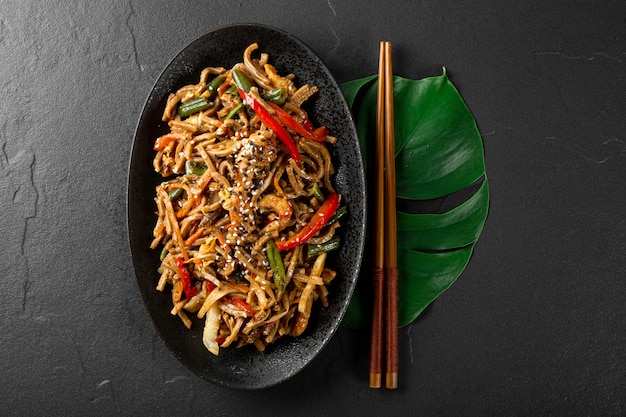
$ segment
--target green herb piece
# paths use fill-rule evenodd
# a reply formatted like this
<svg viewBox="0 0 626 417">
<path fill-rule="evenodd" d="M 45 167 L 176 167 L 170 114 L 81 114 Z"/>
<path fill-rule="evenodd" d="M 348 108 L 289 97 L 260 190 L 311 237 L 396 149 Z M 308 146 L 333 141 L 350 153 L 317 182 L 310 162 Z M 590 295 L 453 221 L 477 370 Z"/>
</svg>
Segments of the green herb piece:
<svg viewBox="0 0 626 417">
<path fill-rule="evenodd" d="M 314 196 L 320 203 L 324 201 L 325 199 L 324 195 L 321 190 L 318 184 L 316 182 L 307 187 L 307 196 Z"/>
<path fill-rule="evenodd" d="M 225 116 L 223 120 L 227 120 L 233 118 L 241 109 L 244 105 L 242 102 L 235 107 Z"/>
<path fill-rule="evenodd" d="M 315 257 L 321 253 L 325 252 L 327 253 L 336 250 L 340 247 L 340 240 L 339 236 L 335 235 L 328 242 L 317 244 L 307 244 L 307 260 Z"/>
<path fill-rule="evenodd" d="M 287 96 L 287 92 L 285 88 L 277 88 L 267 92 L 262 95 L 262 98 L 267 101 L 280 105 L 284 104 L 286 100 Z"/>
<path fill-rule="evenodd" d="M 168 194 L 169 199 L 172 201 L 174 201 L 182 196 L 184 191 L 182 188 L 173 188 Z"/>
<path fill-rule="evenodd" d="M 345 206 L 340 206 L 332 217 L 329 219 L 328 224 L 329 225 L 337 221 L 341 218 L 347 214 L 347 207 Z"/>
<path fill-rule="evenodd" d="M 204 163 L 187 160 L 185 164 L 185 169 L 186 175 L 203 175 L 206 171 L 208 167 Z"/>
<path fill-rule="evenodd" d="M 268 260 L 270 264 L 270 267 L 273 272 L 274 278 L 274 282 L 276 286 L 279 291 L 284 291 L 286 284 L 286 275 L 284 265 L 279 251 L 274 241 L 270 239 L 266 246 L 266 255 Z"/>
</svg>

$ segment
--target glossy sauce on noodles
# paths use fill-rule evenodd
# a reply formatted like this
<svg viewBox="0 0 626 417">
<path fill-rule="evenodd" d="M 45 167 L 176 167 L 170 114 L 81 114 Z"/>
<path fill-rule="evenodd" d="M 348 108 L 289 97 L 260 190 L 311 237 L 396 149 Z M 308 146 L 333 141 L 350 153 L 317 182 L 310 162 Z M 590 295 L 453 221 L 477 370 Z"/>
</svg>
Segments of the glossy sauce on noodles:
<svg viewBox="0 0 626 417">
<path fill-rule="evenodd" d="M 339 246 L 336 230 L 340 227 L 341 199 L 334 191 L 331 181 L 334 169 L 326 144 L 338 140 L 321 127 L 314 127 L 301 105 L 318 91 L 315 86 L 295 86 L 293 74 L 280 75 L 269 62 L 269 55 L 263 53 L 256 59 L 251 55 L 259 46 L 253 43 L 243 52 L 242 61 L 231 68 L 209 67 L 202 70 L 197 84 L 187 85 L 169 95 L 162 119 L 169 124 L 170 132 L 155 139 L 153 167 L 165 178 L 155 189 L 156 219 L 151 247 L 161 252 L 160 278 L 156 288 L 161 291 L 171 290 L 172 314 L 178 315 L 185 326 L 192 327 L 192 315 L 204 321 L 203 344 L 216 355 L 221 347 L 251 345 L 262 351 L 270 343 L 283 336 L 298 336 L 305 331 L 314 301 L 327 307 L 327 286 L 337 274 L 326 265 L 328 253 Z"/>
</svg>

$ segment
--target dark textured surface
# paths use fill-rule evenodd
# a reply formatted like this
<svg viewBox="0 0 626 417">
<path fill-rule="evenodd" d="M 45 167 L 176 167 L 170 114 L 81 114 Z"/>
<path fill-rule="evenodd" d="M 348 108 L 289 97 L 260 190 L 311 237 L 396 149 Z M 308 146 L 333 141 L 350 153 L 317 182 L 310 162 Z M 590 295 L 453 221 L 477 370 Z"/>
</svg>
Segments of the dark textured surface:
<svg viewBox="0 0 626 417">
<path fill-rule="evenodd" d="M 272 27 L 248 24 L 240 24 L 219 28 L 204 35 L 185 47 L 166 68 L 157 81 L 141 114 L 131 155 L 128 200 L 130 246 L 136 277 L 147 308 L 159 332 L 176 357 L 198 376 L 221 386 L 239 389 L 262 389 L 284 382 L 313 360 L 333 336 L 341 322 L 357 280 L 364 249 L 366 208 L 364 174 L 358 139 L 350 111 L 339 87 L 317 56 L 306 46 L 289 34 Z M 307 104 L 307 112 L 314 124 L 325 126 L 341 140 L 329 147 L 336 169 L 335 182 L 337 190 L 350 213 L 340 231 L 343 244 L 340 251 L 329 258 L 339 276 L 329 288 L 329 307 L 321 310 L 316 308 L 305 333 L 297 338 L 286 337 L 259 353 L 253 346 L 243 349 L 222 349 L 218 358 L 207 352 L 202 342 L 203 322 L 198 320 L 189 332 L 176 316 L 171 315 L 171 296 L 155 289 L 156 271 L 160 264 L 159 251 L 149 249 L 155 218 L 149 214 L 154 212 L 154 186 L 164 180 L 152 167 L 154 138 L 168 132 L 169 128 L 161 119 L 168 94 L 188 84 L 196 83 L 203 68 L 210 66 L 231 67 L 242 60 L 242 53 L 252 42 L 257 42 L 261 52 L 268 53 L 270 61 L 279 74 L 294 74 L 296 85 L 316 85 L 320 91 Z"/>
<path fill-rule="evenodd" d="M 0 3 L 0 140 L 2 256 L 0 319 L 0 416 L 165 415 L 359 415 L 482 416 L 486 415 L 623 416 L 626 412 L 626 320 L 624 180 L 626 176 L 626 11 L 623 1 L 522 2 L 392 1 L 381 7 L 374 1 L 140 2 L 40 2 L 8 0 Z M 489 219 L 466 272 L 415 323 L 400 330 L 400 388 L 394 392 L 367 388 L 367 334 L 341 328 L 312 364 L 285 384 L 266 390 L 242 393 L 203 382 L 174 358 L 156 333 L 137 288 L 126 238 L 125 194 L 129 155 L 137 120 L 151 88 L 165 66 L 186 44 L 216 27 L 239 22 L 257 22 L 283 28 L 310 46 L 340 83 L 376 72 L 379 40 L 393 41 L 396 74 L 416 78 L 440 74 L 443 65 L 474 115 L 484 141 L 491 196 Z"/>
</svg>

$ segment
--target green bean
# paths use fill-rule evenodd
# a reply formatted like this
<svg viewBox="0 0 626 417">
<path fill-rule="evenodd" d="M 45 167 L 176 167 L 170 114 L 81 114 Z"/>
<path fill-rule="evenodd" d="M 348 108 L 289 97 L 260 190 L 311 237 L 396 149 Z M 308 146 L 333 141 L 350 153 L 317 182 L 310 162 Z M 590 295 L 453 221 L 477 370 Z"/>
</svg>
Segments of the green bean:
<svg viewBox="0 0 626 417">
<path fill-rule="evenodd" d="M 206 109 L 212 105 L 203 97 L 199 97 L 190 101 L 180 104 L 178 108 L 178 115 L 182 117 L 186 117 Z"/>
<path fill-rule="evenodd" d="M 265 93 L 261 96 L 264 100 L 272 102 L 278 105 L 281 105 L 285 103 L 287 97 L 287 93 L 285 88 L 276 88 Z"/>
<path fill-rule="evenodd" d="M 213 98 L 217 92 L 217 90 L 223 83 L 226 79 L 226 77 L 222 76 L 217 76 L 208 84 L 206 90 L 210 93 L 209 98 Z"/>
<path fill-rule="evenodd" d="M 232 72 L 232 76 L 233 80 L 238 88 L 242 89 L 244 92 L 249 93 L 252 86 L 252 84 L 250 80 L 247 76 L 242 70 L 237 69 Z"/>
</svg>

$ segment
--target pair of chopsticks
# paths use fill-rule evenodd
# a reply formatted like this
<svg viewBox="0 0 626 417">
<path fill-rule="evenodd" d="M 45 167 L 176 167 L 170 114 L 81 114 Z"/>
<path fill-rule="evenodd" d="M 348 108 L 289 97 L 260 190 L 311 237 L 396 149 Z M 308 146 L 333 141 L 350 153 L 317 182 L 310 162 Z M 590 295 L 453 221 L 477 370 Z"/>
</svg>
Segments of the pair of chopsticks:
<svg viewBox="0 0 626 417">
<path fill-rule="evenodd" d="M 382 384 L 382 371 L 383 353 L 385 353 L 385 387 L 391 389 L 397 388 L 398 381 L 397 282 L 398 278 L 396 228 L 396 193 L 394 135 L 393 80 L 391 49 L 391 43 L 383 40 L 380 45 L 380 51 L 378 79 L 378 98 L 376 120 L 376 143 L 374 207 L 375 215 L 373 277 L 374 295 L 370 363 L 370 388 L 380 388 Z"/>
</svg>

